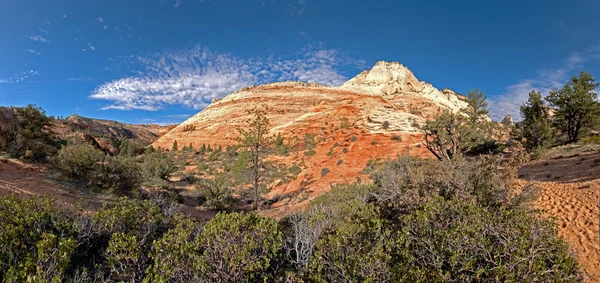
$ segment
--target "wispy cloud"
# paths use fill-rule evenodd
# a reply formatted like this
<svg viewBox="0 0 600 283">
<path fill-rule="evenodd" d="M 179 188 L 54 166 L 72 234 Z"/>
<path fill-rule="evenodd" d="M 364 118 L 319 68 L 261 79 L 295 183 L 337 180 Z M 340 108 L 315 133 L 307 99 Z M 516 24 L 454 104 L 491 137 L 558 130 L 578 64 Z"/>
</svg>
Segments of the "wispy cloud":
<svg viewBox="0 0 600 283">
<path fill-rule="evenodd" d="M 66 79 L 70 81 L 87 82 L 94 81 L 95 79 L 93 77 L 85 76 L 81 76 L 77 77 L 68 78 Z"/>
<path fill-rule="evenodd" d="M 37 51 L 32 49 L 29 49 L 26 51 L 32 54 L 34 54 L 39 56 L 42 54 Z"/>
<path fill-rule="evenodd" d="M 510 115 L 517 121 L 521 119 L 519 107 L 527 101 L 529 92 L 533 90 L 540 91 L 544 96 L 548 95 L 551 90 L 561 88 L 572 75 L 575 75 L 584 69 L 583 64 L 593 60 L 600 59 L 600 47 L 597 51 L 592 47 L 582 53 L 578 52 L 574 52 L 566 58 L 563 61 L 559 66 L 538 71 L 536 76 L 532 78 L 523 79 L 515 84 L 507 86 L 504 92 L 490 99 L 490 115 L 492 119 L 500 121 L 506 115 Z"/>
<path fill-rule="evenodd" d="M 105 22 L 103 21 L 105 20 L 101 17 L 97 17 L 97 20 L 101 23 Z"/>
<path fill-rule="evenodd" d="M 36 70 L 28 70 L 23 72 L 22 72 L 6 77 L 0 77 L 0 84 L 7 84 L 18 83 L 22 82 L 39 75 L 39 72 Z"/>
<path fill-rule="evenodd" d="M 49 43 L 50 41 L 44 37 L 39 35 L 33 35 L 29 36 L 29 38 L 30 39 L 34 41 L 46 43 Z"/>
<path fill-rule="evenodd" d="M 48 34 L 49 34 L 49 31 L 46 30 L 42 28 L 38 28 L 38 29 L 41 33 Z"/>
<path fill-rule="evenodd" d="M 138 70 L 136 76 L 126 77 L 99 85 L 90 98 L 112 101 L 105 109 L 129 110 L 134 109 L 153 111 L 168 105 L 181 105 L 198 110 L 205 107 L 214 99 L 220 98 L 247 86 L 276 81 L 297 80 L 332 85 L 341 85 L 347 78 L 339 71 L 339 67 L 364 67 L 364 62 L 351 59 L 338 50 L 324 49 L 321 45 L 316 44 L 309 46 L 292 58 L 273 57 L 244 59 L 228 54 L 218 53 L 198 46 L 186 51 L 157 53 L 150 56 L 133 56 L 135 62 L 143 66 L 142 71 Z"/>
</svg>

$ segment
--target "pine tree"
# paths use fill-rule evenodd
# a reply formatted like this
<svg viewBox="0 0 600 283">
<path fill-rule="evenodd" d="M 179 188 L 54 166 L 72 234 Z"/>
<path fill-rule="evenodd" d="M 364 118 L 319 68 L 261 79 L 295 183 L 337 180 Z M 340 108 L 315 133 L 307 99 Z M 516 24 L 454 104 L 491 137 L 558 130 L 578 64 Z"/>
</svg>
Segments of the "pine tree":
<svg viewBox="0 0 600 283">
<path fill-rule="evenodd" d="M 253 116 L 253 120 L 250 121 L 248 129 L 238 128 L 239 136 L 238 140 L 240 147 L 250 152 L 251 156 L 248 169 L 248 177 L 251 187 L 251 195 L 253 199 L 253 208 L 258 209 L 262 195 L 267 191 L 265 182 L 267 173 L 269 166 L 268 162 L 263 154 L 265 150 L 271 148 L 274 143 L 274 138 L 268 134 L 269 130 L 269 121 L 264 111 L 256 109 L 248 112 Z"/>
<path fill-rule="evenodd" d="M 178 147 L 177 140 L 175 140 L 173 144 L 172 151 L 178 151 Z"/>
</svg>

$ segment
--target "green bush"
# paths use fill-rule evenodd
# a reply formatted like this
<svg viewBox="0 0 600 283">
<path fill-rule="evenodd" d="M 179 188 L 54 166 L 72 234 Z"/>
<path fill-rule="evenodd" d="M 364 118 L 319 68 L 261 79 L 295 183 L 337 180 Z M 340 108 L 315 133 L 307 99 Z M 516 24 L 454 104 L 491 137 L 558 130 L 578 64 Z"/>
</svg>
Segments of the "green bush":
<svg viewBox="0 0 600 283">
<path fill-rule="evenodd" d="M 63 147 L 57 155 L 51 161 L 50 166 L 50 170 L 54 172 L 57 178 L 61 180 L 87 185 L 91 179 L 97 167 L 99 167 L 104 157 L 104 153 L 87 143 L 82 143 Z"/>
<path fill-rule="evenodd" d="M 230 186 L 223 177 L 218 177 L 213 180 L 203 180 L 198 188 L 202 193 L 204 200 L 204 205 L 210 209 L 217 210 L 221 211 L 230 209 L 232 205 L 234 200 L 232 196 L 232 190 Z"/>
<path fill-rule="evenodd" d="M 579 271 L 578 263 L 569 253 L 568 246 L 558 237 L 555 225 L 539 216 L 533 216 L 521 209 L 491 212 L 478 205 L 456 200 L 445 200 L 438 198 L 415 212 L 401 218 L 402 235 L 407 235 L 398 243 L 400 251 L 404 251 L 401 269 L 408 277 L 417 281 L 434 282 L 457 281 L 469 282 L 490 279 L 506 282 L 520 281 L 524 278 L 542 282 L 579 282 L 583 279 Z"/>
<path fill-rule="evenodd" d="M 155 152 L 144 156 L 144 161 L 142 164 L 142 174 L 146 181 L 159 180 L 168 180 L 171 176 L 177 169 L 177 168 L 168 154 L 164 152 Z"/>
<path fill-rule="evenodd" d="M 322 168 L 321 171 L 321 177 L 323 177 L 329 173 L 331 171 L 327 168 Z"/>
<path fill-rule="evenodd" d="M 274 220 L 253 214 L 231 213 L 218 213 L 204 228 L 199 240 L 199 246 L 202 251 L 202 267 L 205 274 L 211 281 L 239 282 L 244 281 L 262 281 L 271 276 L 270 269 L 282 244 L 282 237 Z"/>
<path fill-rule="evenodd" d="M 102 191 L 106 191 L 120 195 L 133 193 L 138 188 L 142 180 L 140 166 L 133 159 L 118 157 L 112 157 L 107 155 L 105 158 L 103 163 L 95 170 L 90 182 L 93 187 Z"/>
<path fill-rule="evenodd" d="M 74 238 L 74 232 L 72 226 L 72 220 L 66 215 L 53 210 L 54 204 L 47 198 L 40 198 L 22 199 L 12 195 L 0 197 L 0 277 L 6 282 L 60 282 L 69 265 L 77 243 Z"/>
</svg>

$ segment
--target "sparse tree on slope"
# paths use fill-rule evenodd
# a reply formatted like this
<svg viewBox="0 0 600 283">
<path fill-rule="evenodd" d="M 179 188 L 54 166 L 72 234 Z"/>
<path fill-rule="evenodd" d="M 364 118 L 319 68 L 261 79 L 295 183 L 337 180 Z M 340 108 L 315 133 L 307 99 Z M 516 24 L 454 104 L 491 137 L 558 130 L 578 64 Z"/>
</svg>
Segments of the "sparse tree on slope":
<svg viewBox="0 0 600 283">
<path fill-rule="evenodd" d="M 270 167 L 268 163 L 265 159 L 266 155 L 265 151 L 273 146 L 275 140 L 273 136 L 269 135 L 269 121 L 264 111 L 257 109 L 248 112 L 254 117 L 247 129 L 241 128 L 238 129 L 240 135 L 238 141 L 241 148 L 246 150 L 251 153 L 250 164 L 248 170 L 248 175 L 251 187 L 251 193 L 253 200 L 254 209 L 258 209 L 261 196 L 266 190 L 265 178 L 267 174 L 267 168 Z"/>
<path fill-rule="evenodd" d="M 556 111 L 554 119 L 556 125 L 567 137 L 569 142 L 577 142 L 583 134 L 592 128 L 595 121 L 600 114 L 600 105 L 596 102 L 597 94 L 593 90 L 600 85 L 595 81 L 591 74 L 582 71 L 579 76 L 574 76 L 561 90 L 552 90 L 546 100 Z"/>
</svg>

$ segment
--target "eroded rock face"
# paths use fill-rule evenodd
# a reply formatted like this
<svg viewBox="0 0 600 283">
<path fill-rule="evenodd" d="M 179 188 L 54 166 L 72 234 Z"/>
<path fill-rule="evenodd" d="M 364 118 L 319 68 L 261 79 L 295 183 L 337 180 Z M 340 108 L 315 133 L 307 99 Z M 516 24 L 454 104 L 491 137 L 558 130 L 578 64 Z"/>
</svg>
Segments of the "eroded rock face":
<svg viewBox="0 0 600 283">
<path fill-rule="evenodd" d="M 515 124 L 511 115 L 506 115 L 502 121 L 500 122 L 504 125 L 508 127 L 513 127 Z"/>
<path fill-rule="evenodd" d="M 370 159 L 385 159 L 407 154 L 422 156 L 430 156 L 429 152 L 421 146 L 422 136 L 419 127 L 429 118 L 433 118 L 446 109 L 457 111 L 466 106 L 465 97 L 448 90 L 440 91 L 430 84 L 419 81 L 409 69 L 398 63 L 380 61 L 370 70 L 361 73 L 339 87 L 326 87 L 321 85 L 292 82 L 276 83 L 247 88 L 215 101 L 209 106 L 154 142 L 155 147 L 170 149 L 175 140 L 182 145 L 192 144 L 193 148 L 200 148 L 204 144 L 214 147 L 235 144 L 236 128 L 245 126 L 250 118 L 247 111 L 257 107 L 266 111 L 271 124 L 271 134 L 281 134 L 289 144 L 301 144 L 305 134 L 314 135 L 317 141 L 316 154 L 309 157 L 300 152 L 282 158 L 289 164 L 303 164 L 303 170 L 295 181 L 278 187 L 271 194 L 284 194 L 297 190 L 310 178 L 309 200 L 329 189 L 331 184 L 360 179 L 367 180 L 368 176 L 361 173 Z M 331 172 L 322 177 L 320 172 L 325 167 Z"/>
</svg>

